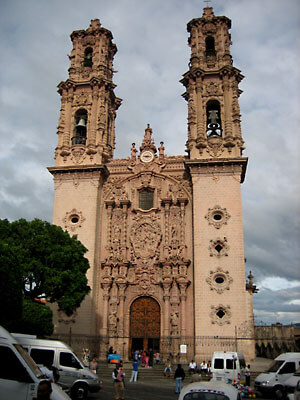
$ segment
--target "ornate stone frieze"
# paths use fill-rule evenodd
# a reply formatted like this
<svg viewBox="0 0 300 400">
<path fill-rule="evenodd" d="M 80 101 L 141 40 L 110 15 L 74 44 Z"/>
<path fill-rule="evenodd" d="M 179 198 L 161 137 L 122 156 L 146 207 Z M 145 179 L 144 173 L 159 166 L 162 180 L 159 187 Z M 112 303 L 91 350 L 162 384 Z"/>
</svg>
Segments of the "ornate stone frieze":
<svg viewBox="0 0 300 400">
<path fill-rule="evenodd" d="M 217 136 L 213 136 L 213 137 L 208 138 L 207 142 L 209 155 L 210 154 L 213 157 L 217 157 L 221 156 L 224 150 L 223 140 L 222 138 Z"/>
<path fill-rule="evenodd" d="M 230 310 L 231 307 L 229 305 L 225 306 L 221 304 L 220 304 L 216 306 L 211 305 L 211 309 L 210 316 L 212 324 L 217 324 L 221 326 L 225 324 L 230 324 L 231 322 L 231 318 L 232 314 Z"/>
<path fill-rule="evenodd" d="M 230 217 L 229 213 L 227 212 L 226 208 L 223 208 L 218 205 L 217 205 L 213 207 L 215 208 L 210 209 L 209 207 L 208 212 L 205 216 L 205 217 L 208 221 L 209 225 L 213 225 L 216 229 L 220 229 L 223 225 L 227 224 L 227 222 Z"/>
<path fill-rule="evenodd" d="M 210 271 L 210 274 L 206 281 L 209 285 L 211 289 L 211 290 L 215 290 L 216 292 L 220 294 L 224 292 L 225 290 L 229 290 L 230 289 L 230 285 L 233 281 L 232 277 L 230 276 L 228 271 L 224 271 L 221 267 L 219 267 L 214 271 Z"/>
</svg>

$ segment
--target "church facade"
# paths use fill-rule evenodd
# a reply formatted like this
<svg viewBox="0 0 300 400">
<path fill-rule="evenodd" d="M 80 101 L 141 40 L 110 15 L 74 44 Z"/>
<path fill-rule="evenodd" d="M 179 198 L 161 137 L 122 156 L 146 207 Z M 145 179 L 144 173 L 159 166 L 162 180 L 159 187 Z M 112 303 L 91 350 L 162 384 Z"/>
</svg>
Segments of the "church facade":
<svg viewBox="0 0 300 400">
<path fill-rule="evenodd" d="M 113 71 L 113 59 L 117 50 L 110 31 L 102 27 L 98 19 L 92 20 L 88 29 L 75 31 L 70 35 L 74 46 L 70 55 L 69 78 L 57 86 L 62 99 L 58 130 L 58 144 L 55 150 L 55 166 L 48 168 L 54 179 L 55 189 L 53 223 L 76 235 L 88 250 L 87 256 L 91 266 L 87 274 L 91 291 L 77 311 L 70 318 L 60 312 L 55 312 L 55 335 L 67 334 L 71 326 L 72 334 L 97 338 L 97 353 L 104 359 L 109 346 L 113 346 L 126 361 L 135 349 L 152 349 L 160 352 L 163 358 L 172 357 L 179 361 L 211 359 L 213 351 L 220 350 L 242 351 L 249 360 L 254 357 L 254 333 L 252 295 L 256 290 L 250 273 L 248 282 L 245 276 L 241 195 L 241 185 L 246 174 L 247 158 L 243 157 L 244 143 L 241 132 L 239 98 L 241 91 L 238 86 L 244 75 L 233 65 L 230 50 L 231 39 L 229 31 L 232 22 L 226 17 L 214 15 L 212 8 L 206 7 L 201 18 L 192 19 L 187 26 L 191 51 L 189 66 L 181 81 L 185 89 L 184 97 L 188 106 L 186 156 L 166 156 L 163 142 L 155 143 L 151 127 L 147 126 L 139 144 L 133 143 L 128 149 L 128 159 L 114 159 L 116 112 L 122 101 L 114 94 Z"/>
</svg>

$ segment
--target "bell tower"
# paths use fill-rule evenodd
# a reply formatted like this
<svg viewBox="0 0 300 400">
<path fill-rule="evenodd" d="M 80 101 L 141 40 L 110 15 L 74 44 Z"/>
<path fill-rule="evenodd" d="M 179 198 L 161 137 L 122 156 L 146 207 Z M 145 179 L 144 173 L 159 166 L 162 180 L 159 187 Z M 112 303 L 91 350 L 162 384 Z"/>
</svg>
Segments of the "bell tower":
<svg viewBox="0 0 300 400">
<path fill-rule="evenodd" d="M 187 24 L 187 29 L 190 34 L 189 41 L 191 52 L 189 71 L 185 73 L 181 81 L 186 88 L 184 96 L 188 103 L 188 131 L 187 150 L 191 159 L 204 159 L 220 157 L 225 158 L 239 157 L 242 153 L 244 143 L 241 135 L 240 114 L 238 99 L 242 92 L 238 87 L 239 82 L 244 78 L 241 72 L 232 65 L 232 58 L 230 53 L 231 37 L 229 31 L 232 22 L 226 17 L 215 16 L 212 8 L 206 7 L 202 18 L 193 19 Z"/>
<path fill-rule="evenodd" d="M 71 35 L 73 47 L 70 58 L 69 78 L 58 85 L 58 91 L 61 96 L 61 110 L 58 128 L 58 145 L 55 152 L 56 166 L 63 166 L 81 164 L 98 164 L 105 163 L 112 158 L 115 145 L 115 130 L 114 123 L 117 110 L 121 103 L 121 99 L 117 98 L 114 93 L 115 86 L 112 81 L 113 73 L 113 57 L 117 50 L 116 46 L 112 41 L 112 35 L 110 31 L 102 27 L 98 19 L 94 19 L 87 30 L 74 31 Z"/>
<path fill-rule="evenodd" d="M 61 96 L 61 108 L 57 131 L 58 137 L 58 144 L 55 150 L 55 167 L 48 168 L 54 179 L 55 189 L 54 198 L 53 223 L 68 231 L 72 235 L 76 234 L 78 238 L 88 250 L 87 256 L 91 267 L 86 274 L 92 290 L 76 313 L 76 321 L 73 327 L 75 332 L 80 332 L 86 335 L 95 335 L 96 319 L 95 304 L 97 291 L 93 290 L 96 284 L 99 238 L 99 227 L 102 222 L 102 216 L 100 212 L 100 201 L 103 190 L 103 185 L 109 174 L 107 164 L 112 160 L 115 143 L 115 130 L 114 123 L 117 110 L 121 103 L 121 99 L 117 98 L 114 93 L 115 86 L 112 80 L 113 74 L 113 58 L 117 50 L 116 46 L 112 41 L 112 35 L 110 31 L 102 27 L 98 19 L 93 19 L 88 29 L 75 31 L 71 35 L 73 46 L 70 56 L 69 78 L 58 85 L 58 91 Z M 62 327 L 71 321 L 62 313 L 57 313 L 55 317 L 56 324 L 60 323 Z"/>
<path fill-rule="evenodd" d="M 191 20 L 187 25 L 187 29 L 190 34 L 188 41 L 191 51 L 189 69 L 183 76 L 182 82 L 187 90 L 183 95 L 188 104 L 188 129 L 187 148 L 188 156 L 185 164 L 190 174 L 193 188 L 193 224 L 195 335 L 195 357 L 201 357 L 204 337 L 215 337 L 240 338 L 238 351 L 243 351 L 246 357 L 252 358 L 254 354 L 253 338 L 253 329 L 252 292 L 246 284 L 245 275 L 241 191 L 240 185 L 244 180 L 248 158 L 241 157 L 244 146 L 241 130 L 238 98 L 242 92 L 237 85 L 244 78 L 240 71 L 234 67 L 230 53 L 231 37 L 229 31 L 231 27 L 231 20 L 224 16 L 215 16 L 212 7 L 205 7 L 202 17 Z"/>
</svg>

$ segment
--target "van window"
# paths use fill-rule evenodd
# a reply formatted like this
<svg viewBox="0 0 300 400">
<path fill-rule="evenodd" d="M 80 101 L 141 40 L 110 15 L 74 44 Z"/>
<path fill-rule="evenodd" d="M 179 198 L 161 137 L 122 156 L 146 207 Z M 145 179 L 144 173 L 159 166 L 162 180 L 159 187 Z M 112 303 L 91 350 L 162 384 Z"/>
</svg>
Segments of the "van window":
<svg viewBox="0 0 300 400">
<path fill-rule="evenodd" d="M 49 368 L 50 366 L 51 368 L 54 362 L 54 350 L 44 349 L 39 349 L 33 348 L 30 354 L 36 363 L 37 364 L 41 364 Z"/>
<path fill-rule="evenodd" d="M 214 361 L 214 368 L 217 369 L 224 369 L 224 360 L 221 358 L 216 358 Z"/>
<path fill-rule="evenodd" d="M 15 355 L 11 349 L 5 346 L 0 346 L 0 379 L 4 379 L 9 380 L 23 382 L 27 381 L 27 382 L 31 380 L 26 370 L 20 362 L 16 355 Z"/>
<path fill-rule="evenodd" d="M 266 372 L 277 372 L 279 368 L 284 362 L 283 360 L 277 360 L 272 363 L 272 364 Z"/>
<path fill-rule="evenodd" d="M 60 358 L 59 362 L 61 366 L 69 367 L 78 369 L 82 369 L 81 365 L 80 364 L 76 358 L 74 357 L 72 353 L 66 352 L 61 352 L 60 354 Z"/>
<path fill-rule="evenodd" d="M 296 371 L 296 367 L 295 362 L 286 362 L 280 370 L 279 373 L 281 374 L 294 373 Z"/>
<path fill-rule="evenodd" d="M 226 359 L 226 369 L 232 369 L 230 370 L 236 369 L 236 360 L 232 359 Z"/>
</svg>

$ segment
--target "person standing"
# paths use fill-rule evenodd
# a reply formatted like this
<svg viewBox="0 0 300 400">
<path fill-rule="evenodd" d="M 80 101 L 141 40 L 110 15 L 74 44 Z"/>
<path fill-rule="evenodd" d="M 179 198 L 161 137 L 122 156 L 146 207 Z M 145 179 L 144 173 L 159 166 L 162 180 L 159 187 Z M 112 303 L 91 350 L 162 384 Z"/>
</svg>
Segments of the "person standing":
<svg viewBox="0 0 300 400">
<path fill-rule="evenodd" d="M 182 386 L 182 381 L 183 381 L 185 377 L 185 373 L 182 367 L 181 368 L 181 364 L 179 364 L 178 363 L 177 368 L 175 371 L 174 378 L 176 383 L 175 388 L 175 393 L 179 394 L 181 392 Z"/>
<path fill-rule="evenodd" d="M 117 364 L 115 369 L 113 370 L 112 377 L 114 382 L 115 400 L 125 400 L 124 380 L 125 374 L 123 371 L 123 368 L 119 365 L 121 364 Z"/>
<path fill-rule="evenodd" d="M 246 386 L 250 386 L 251 375 L 250 370 L 250 364 L 248 364 L 245 368 L 245 380 Z"/>
<path fill-rule="evenodd" d="M 138 361 L 136 360 L 134 360 L 133 365 L 132 363 L 133 368 L 130 380 L 130 382 L 135 382 L 137 381 L 138 373 Z"/>
<path fill-rule="evenodd" d="M 92 372 L 96 374 L 97 370 L 98 362 L 97 363 L 97 358 L 95 357 L 94 356 L 91 362 L 90 361 L 89 367 Z"/>
</svg>

